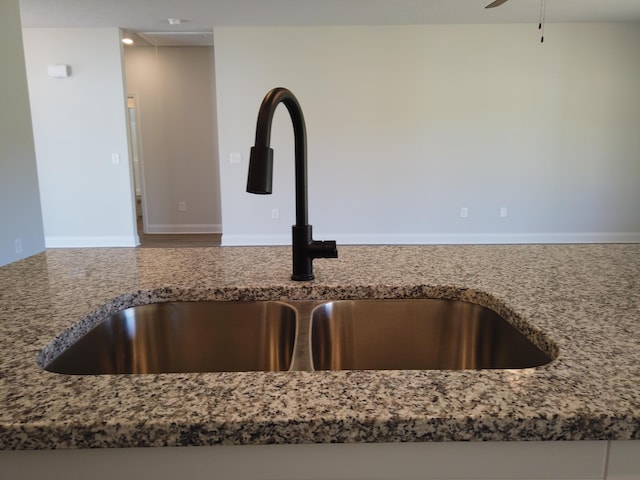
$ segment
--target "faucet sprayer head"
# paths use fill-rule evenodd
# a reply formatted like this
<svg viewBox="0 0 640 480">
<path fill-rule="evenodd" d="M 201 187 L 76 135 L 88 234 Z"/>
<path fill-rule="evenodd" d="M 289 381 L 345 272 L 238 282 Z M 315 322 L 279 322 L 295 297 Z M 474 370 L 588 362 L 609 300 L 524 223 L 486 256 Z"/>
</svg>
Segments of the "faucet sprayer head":
<svg viewBox="0 0 640 480">
<path fill-rule="evenodd" d="M 247 184 L 247 192 L 257 194 L 272 194 L 273 163 L 273 148 L 262 146 L 255 146 L 251 148 Z"/>
</svg>

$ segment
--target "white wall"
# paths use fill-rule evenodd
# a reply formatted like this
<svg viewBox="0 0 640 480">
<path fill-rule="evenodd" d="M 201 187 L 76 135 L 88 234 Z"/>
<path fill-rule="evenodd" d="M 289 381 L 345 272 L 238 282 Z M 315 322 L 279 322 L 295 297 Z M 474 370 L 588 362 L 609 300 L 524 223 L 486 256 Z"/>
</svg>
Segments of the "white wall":
<svg viewBox="0 0 640 480">
<path fill-rule="evenodd" d="M 144 207 L 145 229 L 146 233 L 221 233 L 221 224 L 214 94 L 213 49 L 209 47 L 128 47 L 124 49 L 127 86 L 127 94 L 136 94 L 144 181 Z M 186 203 L 186 211 L 179 211 L 178 202 Z"/>
<path fill-rule="evenodd" d="M 18 0 L 3 0 L 0 4 L 0 57 L 2 61 L 2 87 L 0 94 L 0 265 L 4 265 L 44 250 L 44 240 L 38 188 L 38 183 L 26 78 Z"/>
<path fill-rule="evenodd" d="M 540 45 L 536 25 L 477 25 L 381 27 L 249 28 L 215 28 L 221 187 L 225 244 L 288 243 L 294 218 L 293 137 L 287 111 L 281 106 L 275 116 L 272 145 L 275 150 L 274 194 L 269 197 L 245 194 L 248 153 L 254 139 L 257 111 L 264 94 L 274 86 L 290 87 L 302 105 L 308 130 L 310 219 L 316 239 L 335 239 L 343 243 L 528 242 L 640 241 L 640 24 L 547 24 L 545 43 Z M 242 165 L 228 162 L 232 152 L 242 152 Z M 508 207 L 508 218 L 499 218 L 499 208 Z M 271 209 L 280 209 L 280 219 L 272 220 Z M 460 207 L 468 207 L 468 218 L 460 218 Z"/>
<path fill-rule="evenodd" d="M 23 31 L 28 79 L 44 225 L 46 247 L 91 246 L 132 246 L 137 244 L 132 179 L 129 158 L 126 124 L 126 108 L 121 57 L 120 34 L 117 28 L 27 29 Z M 67 78 L 49 78 L 47 71 L 48 64 L 67 64 L 71 66 L 71 76 Z M 119 163 L 113 164 L 113 154 L 119 155 Z"/>
</svg>

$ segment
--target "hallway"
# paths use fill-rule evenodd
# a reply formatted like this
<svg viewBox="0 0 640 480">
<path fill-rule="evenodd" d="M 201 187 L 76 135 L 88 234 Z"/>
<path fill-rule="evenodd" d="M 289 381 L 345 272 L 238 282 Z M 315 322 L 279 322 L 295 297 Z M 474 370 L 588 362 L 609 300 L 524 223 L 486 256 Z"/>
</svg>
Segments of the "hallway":
<svg viewBox="0 0 640 480">
<path fill-rule="evenodd" d="M 221 246 L 221 234 L 145 234 L 143 231 L 142 218 L 138 217 L 137 227 L 140 240 L 140 248 L 163 248 L 202 247 Z"/>
</svg>

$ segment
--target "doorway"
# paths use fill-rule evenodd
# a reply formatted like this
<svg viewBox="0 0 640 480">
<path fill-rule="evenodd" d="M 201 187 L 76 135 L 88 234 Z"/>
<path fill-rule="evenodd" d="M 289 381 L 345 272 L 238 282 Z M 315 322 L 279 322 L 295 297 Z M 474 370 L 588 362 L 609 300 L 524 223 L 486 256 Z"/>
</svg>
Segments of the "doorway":
<svg viewBox="0 0 640 480">
<path fill-rule="evenodd" d="M 127 103 L 138 232 L 142 246 L 203 246 L 220 245 L 222 234 L 216 121 L 213 47 L 126 47 L 125 52 L 125 65 L 127 89 Z"/>
</svg>

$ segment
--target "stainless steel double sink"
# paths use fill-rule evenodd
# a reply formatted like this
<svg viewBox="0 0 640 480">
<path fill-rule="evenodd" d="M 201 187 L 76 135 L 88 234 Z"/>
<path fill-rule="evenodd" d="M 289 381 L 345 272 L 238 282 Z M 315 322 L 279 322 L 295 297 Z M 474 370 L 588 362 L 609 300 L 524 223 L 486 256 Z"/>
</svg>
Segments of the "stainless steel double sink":
<svg viewBox="0 0 640 480">
<path fill-rule="evenodd" d="M 336 370 L 493 369 L 516 369 L 540 366 L 551 361 L 550 357 L 509 322 L 492 310 L 479 305 L 461 301 L 434 299 L 383 299 L 377 300 L 298 301 L 223 301 L 158 303 L 128 308 L 109 317 L 72 344 L 45 367 L 48 371 L 66 374 L 131 374 L 188 372 Z"/>
</svg>

